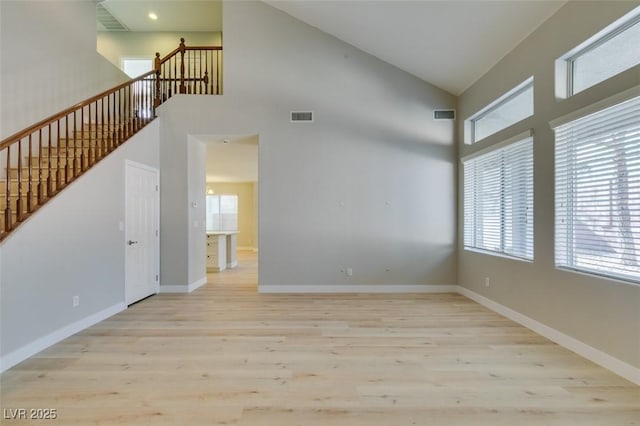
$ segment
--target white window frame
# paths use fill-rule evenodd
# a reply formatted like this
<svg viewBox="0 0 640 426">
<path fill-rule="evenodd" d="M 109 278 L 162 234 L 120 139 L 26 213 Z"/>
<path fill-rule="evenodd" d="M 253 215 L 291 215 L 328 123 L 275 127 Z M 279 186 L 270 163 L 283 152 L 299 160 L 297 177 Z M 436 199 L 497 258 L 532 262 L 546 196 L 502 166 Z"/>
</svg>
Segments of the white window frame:
<svg viewBox="0 0 640 426">
<path fill-rule="evenodd" d="M 534 230 L 533 137 L 532 129 L 520 134 L 460 159 L 464 170 L 463 177 L 463 245 L 465 250 L 478 251 L 483 253 L 527 261 L 532 261 L 534 257 Z M 500 241 L 498 245 L 491 246 L 477 235 L 482 234 L 483 211 L 478 211 L 478 205 L 484 202 L 477 198 L 482 189 L 477 188 L 478 182 L 476 172 L 484 172 L 475 169 L 476 165 L 471 163 L 488 159 L 495 161 L 499 158 L 504 159 L 503 154 L 507 153 L 510 148 L 522 143 L 530 144 L 523 149 L 530 149 L 530 174 L 524 174 L 525 181 L 505 181 L 505 164 L 500 165 L 500 191 L 508 191 L 505 187 L 507 183 L 511 185 L 511 190 L 507 193 L 500 193 L 499 218 L 489 218 L 494 224 L 498 223 L 499 230 L 497 237 Z M 520 200 L 522 210 L 519 214 L 513 215 L 514 201 L 505 199 L 514 195 L 523 196 L 524 200 Z M 518 242 L 512 245 L 505 243 L 510 233 L 513 241 L 516 233 L 520 235 Z M 513 185 L 517 186 L 522 184 L 528 185 L 525 190 L 514 190 Z M 466 181 L 467 173 L 474 173 L 473 181 Z M 513 205 L 511 213 L 506 213 L 508 203 Z M 472 165 L 474 169 L 466 169 Z M 473 189 L 468 185 L 474 185 Z"/>
<path fill-rule="evenodd" d="M 599 256 L 607 260 L 600 261 L 601 265 L 594 263 L 590 266 L 585 260 L 578 259 L 579 254 L 577 245 L 581 240 L 575 238 L 576 229 L 573 224 L 578 219 L 580 214 L 577 210 L 575 196 L 573 196 L 573 190 L 579 177 L 576 172 L 566 173 L 559 167 L 564 163 L 558 159 L 558 143 L 556 134 L 555 140 L 556 148 L 555 219 L 555 232 L 554 239 L 555 251 L 554 255 L 556 268 L 558 269 L 621 280 L 640 285 L 640 266 L 636 273 L 621 272 L 619 266 L 605 252 Z M 564 116 L 550 122 L 550 126 L 557 134 L 557 129 L 582 118 L 588 118 L 593 114 L 603 111 L 640 96 L 640 85 Z M 610 182 L 611 193 L 608 198 L 601 198 L 602 208 L 609 211 L 609 219 L 607 223 L 609 227 L 616 227 L 613 215 L 613 184 Z M 594 208 L 590 203 L 588 212 Z M 611 238 L 604 237 L 607 244 Z M 584 125 L 580 124 L 579 129 L 585 129 Z M 612 265 L 609 269 L 604 263 Z M 640 243 L 636 252 L 640 252 Z M 574 163 L 567 163 L 569 168 Z M 604 180 L 601 186 L 606 186 Z M 640 253 L 635 255 L 640 258 Z M 589 134 L 589 138 L 595 137 Z M 573 143 L 568 147 L 574 147 Z M 564 156 L 570 156 L 570 152 Z M 593 148 L 589 148 L 592 153 Z M 601 219 L 600 223 L 605 223 Z M 587 256 L 582 256 L 588 260 Z"/>
<path fill-rule="evenodd" d="M 574 64 L 577 59 L 583 55 L 601 46 L 633 26 L 640 23 L 640 6 L 614 22 L 562 56 L 555 61 L 556 98 L 560 100 L 568 98 L 576 94 L 584 91 L 593 86 L 609 79 L 627 70 L 628 68 L 611 75 L 603 80 L 581 90 L 576 92 L 574 86 L 574 79 L 575 71 Z"/>
<path fill-rule="evenodd" d="M 520 95 L 529 89 L 534 90 L 534 77 L 531 76 L 492 102 L 470 117 L 465 122 L 465 144 L 474 144 L 492 135 L 487 135 L 481 139 L 477 139 L 476 132 L 476 123 L 484 117 L 499 108 L 512 99 Z M 494 134 L 519 122 L 533 115 L 533 104 L 532 106 L 532 114 L 525 117 L 491 134 Z"/>
<path fill-rule="evenodd" d="M 150 68 L 149 71 L 152 71 L 154 66 L 154 58 L 142 57 L 122 57 L 121 60 L 121 70 L 126 73 L 125 69 L 126 67 L 126 63 L 134 61 L 139 62 L 143 61 L 147 62 L 147 60 L 150 64 Z M 133 79 L 138 77 L 144 73 L 137 75 L 130 75 L 129 77 Z"/>
<path fill-rule="evenodd" d="M 238 212 L 239 208 L 239 198 L 238 194 L 228 194 L 225 193 L 221 194 L 206 194 L 206 215 L 205 228 L 207 232 L 237 232 L 238 228 L 239 216 Z M 222 213 L 222 197 L 231 197 L 235 198 L 235 211 L 233 212 Z M 216 204 L 218 213 L 210 213 L 207 206 L 211 203 Z M 224 226 L 226 222 L 222 215 L 230 216 L 225 219 L 231 219 L 231 222 L 236 226 Z M 212 224 L 213 215 L 217 216 L 217 221 Z"/>
</svg>

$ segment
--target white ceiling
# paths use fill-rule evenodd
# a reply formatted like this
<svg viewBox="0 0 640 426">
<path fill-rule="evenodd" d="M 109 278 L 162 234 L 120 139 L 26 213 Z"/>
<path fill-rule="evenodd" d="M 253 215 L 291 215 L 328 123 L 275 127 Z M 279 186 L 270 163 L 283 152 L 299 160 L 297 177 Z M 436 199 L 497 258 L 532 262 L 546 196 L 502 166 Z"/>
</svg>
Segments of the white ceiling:
<svg viewBox="0 0 640 426">
<path fill-rule="evenodd" d="M 479 0 L 465 1 L 452 0 L 444 1 L 406 1 L 398 0 L 364 1 L 331 1 L 327 0 L 293 1 L 264 0 L 269 4 L 352 45 L 449 92 L 458 95 L 470 86 L 543 22 L 558 10 L 567 1 L 514 0 L 492 1 Z"/>
<path fill-rule="evenodd" d="M 201 142 L 205 143 L 207 155 L 206 162 L 206 182 L 258 182 L 258 135 L 192 135 L 191 137 Z"/>
<path fill-rule="evenodd" d="M 137 32 L 160 32 L 164 31 L 177 32 L 183 31 L 194 32 L 203 32 L 222 31 L 222 2 L 218 0 L 104 0 L 99 2 L 130 31 Z M 150 12 L 156 13 L 158 19 L 154 21 L 148 17 Z M 105 30 L 99 24 L 99 30 Z"/>
</svg>

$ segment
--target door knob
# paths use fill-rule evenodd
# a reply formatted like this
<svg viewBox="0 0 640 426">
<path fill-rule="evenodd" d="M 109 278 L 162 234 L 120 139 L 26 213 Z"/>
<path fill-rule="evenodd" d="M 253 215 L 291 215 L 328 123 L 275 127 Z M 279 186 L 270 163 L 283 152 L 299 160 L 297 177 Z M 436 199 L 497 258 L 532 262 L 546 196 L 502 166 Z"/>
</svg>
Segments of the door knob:
<svg viewBox="0 0 640 426">
<path fill-rule="evenodd" d="M 130 240 L 126 243 L 130 246 L 134 244 L 137 244 L 138 242 L 139 241 L 134 241 Z"/>
</svg>

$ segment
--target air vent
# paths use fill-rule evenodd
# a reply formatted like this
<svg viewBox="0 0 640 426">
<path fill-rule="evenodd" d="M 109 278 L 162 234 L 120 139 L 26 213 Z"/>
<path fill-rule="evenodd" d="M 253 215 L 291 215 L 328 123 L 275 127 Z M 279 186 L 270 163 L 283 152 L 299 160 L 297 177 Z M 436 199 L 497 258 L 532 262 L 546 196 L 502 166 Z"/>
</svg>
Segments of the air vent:
<svg viewBox="0 0 640 426">
<path fill-rule="evenodd" d="M 96 6 L 96 18 L 97 22 L 103 26 L 106 31 L 128 31 L 130 30 L 126 27 L 105 8 L 102 4 L 98 3 Z"/>
<path fill-rule="evenodd" d="M 313 112 L 311 111 L 292 111 L 290 117 L 291 122 L 297 122 L 295 123 L 302 122 L 311 123 L 314 121 L 313 118 Z"/>
<path fill-rule="evenodd" d="M 455 110 L 434 110 L 433 113 L 433 119 L 436 120 L 455 120 Z"/>
</svg>

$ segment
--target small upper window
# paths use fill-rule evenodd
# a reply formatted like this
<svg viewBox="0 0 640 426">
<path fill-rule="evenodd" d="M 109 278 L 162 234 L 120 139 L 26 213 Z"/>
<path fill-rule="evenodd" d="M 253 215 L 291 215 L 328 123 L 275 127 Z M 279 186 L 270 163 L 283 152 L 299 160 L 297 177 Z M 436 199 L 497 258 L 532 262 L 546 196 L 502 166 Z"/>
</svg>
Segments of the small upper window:
<svg viewBox="0 0 640 426">
<path fill-rule="evenodd" d="M 122 68 L 125 73 L 131 78 L 135 78 L 140 76 L 152 70 L 153 68 L 153 59 L 140 59 L 124 58 L 122 61 Z"/>
<path fill-rule="evenodd" d="M 628 14 L 565 55 L 561 57 L 556 65 L 560 89 L 559 97 L 569 97 L 637 65 L 640 64 L 640 8 L 636 8 L 633 12 Z"/>
<path fill-rule="evenodd" d="M 533 99 L 533 77 L 531 77 L 487 106 L 467 120 L 465 124 L 465 143 L 472 144 L 516 123 L 532 115 L 534 110 Z"/>
</svg>

